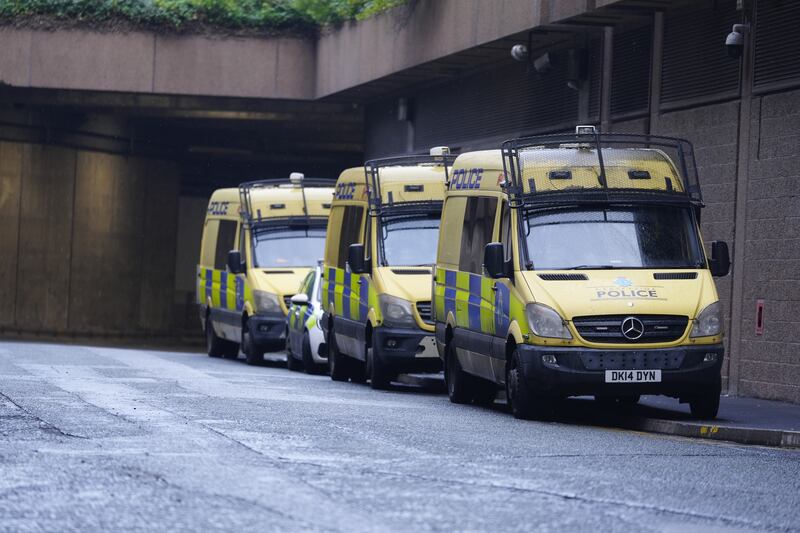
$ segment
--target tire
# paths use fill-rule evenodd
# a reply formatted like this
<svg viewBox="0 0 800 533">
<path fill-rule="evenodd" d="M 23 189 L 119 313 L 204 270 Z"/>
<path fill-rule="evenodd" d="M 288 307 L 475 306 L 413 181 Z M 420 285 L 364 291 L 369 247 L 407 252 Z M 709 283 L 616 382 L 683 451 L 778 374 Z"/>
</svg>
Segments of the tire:
<svg viewBox="0 0 800 533">
<path fill-rule="evenodd" d="M 455 348 L 452 341 L 445 345 L 445 380 L 449 399 L 452 403 L 461 404 L 467 404 L 472 402 L 474 398 L 474 378 L 463 370 L 458 360 Z"/>
<path fill-rule="evenodd" d="M 332 380 L 335 381 L 345 382 L 349 379 L 350 375 L 346 358 L 338 349 L 335 338 L 335 334 L 333 328 L 329 328 L 329 347 L 328 364 L 329 374 Z"/>
<path fill-rule="evenodd" d="M 690 410 L 693 417 L 699 419 L 713 419 L 717 417 L 720 402 L 721 386 L 721 379 L 718 377 L 708 390 L 689 399 Z"/>
<path fill-rule="evenodd" d="M 389 388 L 391 381 L 393 377 L 391 373 L 384 363 L 374 354 L 374 348 L 369 343 L 366 347 L 366 367 L 365 371 L 367 376 L 370 381 L 370 385 L 372 389 L 381 390 L 385 390 Z"/>
<path fill-rule="evenodd" d="M 627 395 L 618 397 L 618 401 L 620 405 L 625 406 L 632 406 L 638 404 L 641 398 L 641 395 Z"/>
<path fill-rule="evenodd" d="M 238 345 L 217 336 L 211 323 L 210 317 L 206 318 L 205 326 L 206 346 L 208 355 L 213 358 L 228 357 L 230 352 L 236 347 L 236 352 L 238 355 Z"/>
<path fill-rule="evenodd" d="M 305 331 L 303 335 L 302 344 L 302 363 L 307 374 L 318 374 L 322 373 L 322 365 L 314 362 L 310 344 L 310 339 L 308 331 Z"/>
<path fill-rule="evenodd" d="M 475 386 L 473 400 L 476 405 L 487 407 L 493 405 L 494 402 L 497 396 L 497 387 L 493 382 L 478 378 L 474 378 Z"/>
<path fill-rule="evenodd" d="M 550 419 L 554 414 L 554 399 L 536 393 L 524 378 L 518 350 L 516 348 L 512 355 L 510 366 L 507 370 L 506 384 L 508 401 L 511 407 L 514 418 L 528 420 L 535 419 Z"/>
<path fill-rule="evenodd" d="M 252 340 L 248 324 L 244 323 L 242 329 L 242 343 L 241 341 L 242 351 L 244 352 L 247 364 L 255 366 L 262 365 L 264 361 L 263 357 L 264 353 Z"/>
<path fill-rule="evenodd" d="M 304 365 L 294 355 L 287 337 L 287 346 L 286 350 L 287 364 L 287 370 L 294 371 L 298 372 L 304 370 Z"/>
</svg>

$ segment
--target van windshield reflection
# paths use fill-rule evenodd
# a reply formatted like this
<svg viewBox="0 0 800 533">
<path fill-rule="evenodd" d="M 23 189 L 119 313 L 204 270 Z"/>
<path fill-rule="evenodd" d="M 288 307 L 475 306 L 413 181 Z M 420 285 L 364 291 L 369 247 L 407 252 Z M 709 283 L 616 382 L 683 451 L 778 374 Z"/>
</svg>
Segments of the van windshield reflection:
<svg viewBox="0 0 800 533">
<path fill-rule="evenodd" d="M 435 263 L 441 213 L 435 213 L 399 218 L 386 218 L 380 223 L 383 231 L 383 242 L 382 247 L 384 264 L 394 266 L 428 266 Z"/>
<path fill-rule="evenodd" d="M 526 241 L 531 268 L 538 270 L 568 270 L 672 268 L 702 268 L 704 259 L 692 216 L 688 208 L 665 206 L 577 207 L 534 210 L 526 212 Z"/>
<path fill-rule="evenodd" d="M 254 236 L 254 244 L 255 266 L 263 268 L 313 266 L 323 257 L 326 232 L 326 228 L 271 228 L 258 230 Z"/>
</svg>

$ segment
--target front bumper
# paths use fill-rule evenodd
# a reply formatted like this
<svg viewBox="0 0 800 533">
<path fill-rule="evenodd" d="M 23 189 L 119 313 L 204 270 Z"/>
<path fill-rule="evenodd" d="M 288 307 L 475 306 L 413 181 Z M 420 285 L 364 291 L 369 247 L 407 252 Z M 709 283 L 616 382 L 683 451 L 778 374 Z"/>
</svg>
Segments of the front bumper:
<svg viewBox="0 0 800 533">
<path fill-rule="evenodd" d="M 428 332 L 415 328 L 400 328 L 378 327 L 373 330 L 372 337 L 373 354 L 395 373 L 430 373 L 442 371 L 442 364 L 435 347 L 433 332 Z"/>
<path fill-rule="evenodd" d="M 718 382 L 725 350 L 721 344 L 716 345 L 690 346 L 663 349 L 625 350 L 609 350 L 582 348 L 562 348 L 528 345 L 518 346 L 524 379 L 538 393 L 560 396 L 598 395 L 602 396 L 652 394 L 682 397 L 691 395 L 713 386 Z M 605 383 L 605 370 L 648 370 L 661 369 L 661 383 Z M 543 362 L 543 355 L 555 355 L 557 363 L 551 364 Z M 715 354 L 716 358 L 713 362 L 704 362 L 705 354 Z"/>
<path fill-rule="evenodd" d="M 265 351 L 282 349 L 285 345 L 286 339 L 286 322 L 285 317 L 252 315 L 248 320 L 248 326 L 252 341 L 257 346 Z"/>
</svg>

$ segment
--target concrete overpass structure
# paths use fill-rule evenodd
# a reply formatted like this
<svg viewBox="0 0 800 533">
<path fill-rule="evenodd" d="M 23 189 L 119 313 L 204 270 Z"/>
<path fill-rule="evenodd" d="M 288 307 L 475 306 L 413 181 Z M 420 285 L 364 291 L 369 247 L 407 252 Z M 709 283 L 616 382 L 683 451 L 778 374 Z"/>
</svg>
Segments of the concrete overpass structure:
<svg viewBox="0 0 800 533">
<path fill-rule="evenodd" d="M 421 0 L 367 20 L 323 30 L 317 38 L 160 34 L 144 30 L 124 33 L 0 27 L 0 301 L 0 330 L 7 332 L 116 335 L 168 335 L 197 326 L 189 304 L 206 195 L 214 188 L 253 178 L 286 176 L 292 170 L 329 177 L 367 157 L 424 151 L 430 145 L 447 144 L 461 150 L 495 145 L 499 139 L 523 133 L 562 131 L 578 122 L 599 124 L 606 130 L 682 135 L 695 142 L 707 206 L 703 221 L 704 238 L 728 240 L 734 255 L 734 274 L 718 283 L 725 303 L 730 348 L 726 376 L 730 391 L 800 401 L 800 345 L 792 336 L 800 322 L 800 188 L 800 72 L 798 43 L 784 37 L 800 24 L 800 6 L 787 0 Z M 734 22 L 750 22 L 743 61 L 728 59 L 722 43 Z M 545 75 L 508 57 L 512 44 L 529 44 L 533 58 L 549 52 L 553 68 Z M 763 334 L 756 334 L 756 305 L 763 300 Z"/>
</svg>

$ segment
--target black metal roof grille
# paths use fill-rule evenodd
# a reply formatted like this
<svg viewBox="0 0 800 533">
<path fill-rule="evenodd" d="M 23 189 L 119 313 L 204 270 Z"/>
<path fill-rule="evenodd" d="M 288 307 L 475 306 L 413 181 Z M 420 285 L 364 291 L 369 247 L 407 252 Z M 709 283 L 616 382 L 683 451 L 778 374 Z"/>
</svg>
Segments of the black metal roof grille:
<svg viewBox="0 0 800 533">
<path fill-rule="evenodd" d="M 627 343 L 631 344 L 672 342 L 681 338 L 685 332 L 688 322 L 688 317 L 671 315 L 607 315 L 599 316 L 574 317 L 573 323 L 580 336 L 586 341 L 600 343 Z M 633 317 L 641 321 L 644 330 L 640 338 L 632 340 L 624 336 L 622 332 L 622 322 L 629 317 Z"/>
</svg>

